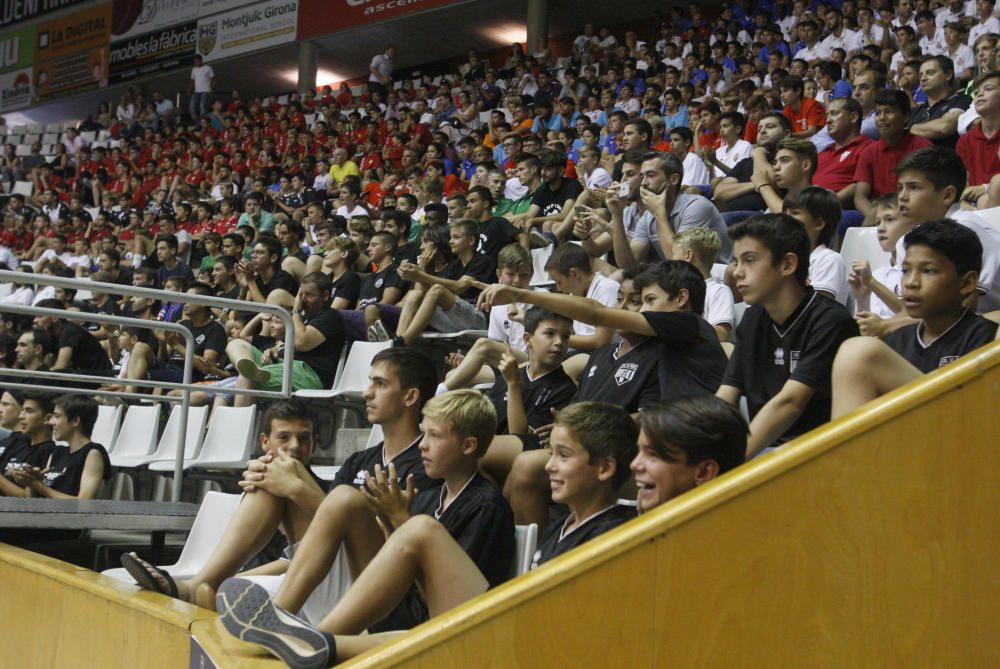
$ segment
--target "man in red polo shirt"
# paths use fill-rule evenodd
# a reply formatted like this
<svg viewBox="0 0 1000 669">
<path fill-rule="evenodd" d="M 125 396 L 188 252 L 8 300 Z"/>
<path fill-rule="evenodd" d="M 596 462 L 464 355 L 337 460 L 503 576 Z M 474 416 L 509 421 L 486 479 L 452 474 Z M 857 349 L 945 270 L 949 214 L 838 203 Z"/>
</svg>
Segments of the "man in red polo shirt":
<svg viewBox="0 0 1000 669">
<path fill-rule="evenodd" d="M 971 126 L 967 133 L 960 137 L 956 147 L 956 151 L 968 169 L 968 187 L 963 194 L 962 199 L 981 209 L 1000 206 L 1000 71 L 992 71 L 982 75 L 975 81 L 974 107 L 981 117 L 980 123 Z"/>
<path fill-rule="evenodd" d="M 871 200 L 897 190 L 896 165 L 905 157 L 915 151 L 932 145 L 929 140 L 914 135 L 906 129 L 910 114 L 911 103 L 908 95 L 902 90 L 881 90 L 876 96 L 876 122 L 881 139 L 870 144 L 861 152 L 854 178 L 856 183 L 854 200 L 855 208 L 867 217 L 872 210 Z"/>
<path fill-rule="evenodd" d="M 861 104 L 852 98 L 837 98 L 830 101 L 827 113 L 827 129 L 834 143 L 819 153 L 817 170 L 813 177 L 813 185 L 820 186 L 836 193 L 844 209 L 854 209 L 854 178 L 860 154 L 867 145 L 873 143 L 872 139 L 860 133 L 863 111 Z"/>
<path fill-rule="evenodd" d="M 822 106 L 814 99 L 804 97 L 804 84 L 801 77 L 790 75 L 781 79 L 780 90 L 781 99 L 784 105 L 783 112 L 792 125 L 792 138 L 808 138 L 817 133 L 826 122 L 826 115 Z"/>
</svg>

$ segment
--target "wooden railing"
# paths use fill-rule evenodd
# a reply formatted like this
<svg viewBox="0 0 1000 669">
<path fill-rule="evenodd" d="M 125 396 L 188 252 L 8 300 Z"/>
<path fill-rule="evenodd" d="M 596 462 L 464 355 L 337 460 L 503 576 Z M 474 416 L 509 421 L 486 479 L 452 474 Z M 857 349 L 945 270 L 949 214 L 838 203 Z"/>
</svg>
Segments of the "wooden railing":
<svg viewBox="0 0 1000 669">
<path fill-rule="evenodd" d="M 668 504 L 536 570 L 419 627 L 409 634 L 343 666 L 365 667 L 1000 667 L 1000 444 L 1000 344 L 993 344 Z"/>
</svg>

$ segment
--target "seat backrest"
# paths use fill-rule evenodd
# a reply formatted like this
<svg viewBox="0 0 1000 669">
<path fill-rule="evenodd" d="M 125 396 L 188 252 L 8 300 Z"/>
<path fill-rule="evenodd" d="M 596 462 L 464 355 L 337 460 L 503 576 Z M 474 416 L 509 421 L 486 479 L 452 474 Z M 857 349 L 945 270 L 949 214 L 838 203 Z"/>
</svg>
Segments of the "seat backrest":
<svg viewBox="0 0 1000 669">
<path fill-rule="evenodd" d="M 543 285 L 549 285 L 553 283 L 545 269 L 546 264 L 554 251 L 554 244 L 548 246 L 531 250 L 531 254 L 533 267 L 533 275 L 530 283 L 532 286 Z"/>
<path fill-rule="evenodd" d="M 391 347 L 392 342 L 370 342 L 356 341 L 352 345 L 342 372 L 334 390 L 345 391 L 361 392 L 368 386 L 368 375 L 370 371 L 373 357 L 381 351 Z"/>
<path fill-rule="evenodd" d="M 148 455 L 152 453 L 157 438 L 160 415 L 160 408 L 156 405 L 135 405 L 127 409 L 122 425 L 110 454 L 112 465 L 115 465 L 116 458 Z"/>
<path fill-rule="evenodd" d="M 178 560 L 171 570 L 179 575 L 189 573 L 193 575 L 201 569 L 217 546 L 228 524 L 238 508 L 242 495 L 210 491 L 205 495 Z"/>
<path fill-rule="evenodd" d="M 235 462 L 248 460 L 252 449 L 252 438 L 254 434 L 256 415 L 256 405 L 245 407 L 217 407 L 212 415 L 204 441 L 201 454 L 195 463 L 199 464 L 217 462 Z"/>
<path fill-rule="evenodd" d="M 890 265 L 890 254 L 882 250 L 878 242 L 877 229 L 873 227 L 853 227 L 846 230 L 841 249 L 841 254 L 849 269 L 854 260 L 866 260 L 870 265 L 872 269 Z"/>
<path fill-rule="evenodd" d="M 195 459 L 199 453 L 204 439 L 204 432 L 209 410 L 208 406 L 189 407 L 184 452 L 184 460 L 189 461 Z M 164 430 L 160 438 L 155 454 L 157 460 L 163 459 L 174 460 L 176 453 L 177 436 L 179 432 L 182 406 L 176 404 L 172 409 Z"/>
<path fill-rule="evenodd" d="M 371 429 L 367 443 L 365 448 L 370 448 L 383 441 L 384 437 L 382 427 L 378 424 L 374 424 Z"/>
<path fill-rule="evenodd" d="M 116 406 L 100 405 L 97 420 L 91 434 L 91 440 L 106 447 L 110 454 L 111 449 L 115 444 L 121 423 L 123 409 L 122 406 Z"/>
<path fill-rule="evenodd" d="M 19 194 L 29 198 L 33 193 L 34 183 L 30 181 L 15 181 L 13 186 L 12 193 Z"/>
<path fill-rule="evenodd" d="M 528 525 L 517 525 L 515 528 L 515 552 L 511 572 L 511 576 L 516 576 L 526 573 L 530 568 L 537 545 L 538 525 L 533 523 Z"/>
</svg>

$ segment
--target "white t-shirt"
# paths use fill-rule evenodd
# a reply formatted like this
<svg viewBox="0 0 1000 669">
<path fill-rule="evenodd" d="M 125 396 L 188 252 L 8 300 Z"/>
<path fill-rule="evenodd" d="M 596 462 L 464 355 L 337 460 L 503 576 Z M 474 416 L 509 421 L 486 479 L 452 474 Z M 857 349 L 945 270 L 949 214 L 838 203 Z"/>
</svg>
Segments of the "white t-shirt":
<svg viewBox="0 0 1000 669">
<path fill-rule="evenodd" d="M 895 266 L 887 265 L 873 269 L 872 272 L 873 279 L 877 281 L 893 292 L 896 296 L 901 297 L 901 285 L 903 273 L 901 267 Z M 873 292 L 870 297 L 869 312 L 881 318 L 886 319 L 893 317 L 896 313 L 886 305 L 886 303 Z"/>
<path fill-rule="evenodd" d="M 355 216 L 368 216 L 369 212 L 364 207 L 357 203 L 353 209 L 349 210 L 346 205 L 341 205 L 336 211 L 336 215 L 342 216 L 348 219 Z"/>
<path fill-rule="evenodd" d="M 808 63 L 823 59 L 822 52 L 822 46 L 820 43 L 816 43 L 811 47 L 805 46 L 793 55 L 794 58 L 805 60 Z"/>
<path fill-rule="evenodd" d="M 846 264 L 840 254 L 820 244 L 810 254 L 809 278 L 811 286 L 816 290 L 832 294 L 837 301 L 846 306 L 849 290 L 847 281 L 848 269 Z"/>
<path fill-rule="evenodd" d="M 607 307 L 617 307 L 618 303 L 618 294 L 620 286 L 618 282 L 606 277 L 600 273 L 596 272 L 585 297 L 594 300 Z M 592 335 L 596 333 L 596 327 L 592 325 L 576 321 L 573 322 L 573 330 L 576 335 Z"/>
<path fill-rule="evenodd" d="M 943 30 L 937 30 L 933 38 L 921 37 L 919 41 L 919 45 L 924 55 L 943 55 L 947 51 L 947 47 L 944 41 Z"/>
<path fill-rule="evenodd" d="M 10 248 L 0 246 L 0 266 L 12 271 L 17 269 L 20 263 Z M 46 253 L 52 253 L 54 256 L 54 252 L 50 249 L 45 252 Z M 43 253 L 42 257 L 46 257 Z"/>
<path fill-rule="evenodd" d="M 735 323 L 734 302 L 731 290 L 724 283 L 713 277 L 706 279 L 706 292 L 703 318 L 712 326 L 727 324 L 733 327 Z"/>
<path fill-rule="evenodd" d="M 730 146 L 723 144 L 716 151 L 716 156 L 718 160 L 731 169 L 740 161 L 750 156 L 753 145 L 743 139 L 739 139 L 736 143 Z M 722 177 L 726 176 L 718 167 L 714 167 L 714 177 Z"/>
<path fill-rule="evenodd" d="M 203 65 L 199 67 L 193 67 L 191 73 L 191 78 L 194 82 L 194 91 L 197 93 L 204 93 L 211 92 L 212 88 L 212 81 L 214 77 L 214 71 L 210 65 Z"/>
<path fill-rule="evenodd" d="M 976 41 L 981 35 L 991 33 L 996 33 L 1000 34 L 1000 20 L 996 16 L 992 16 L 984 23 L 978 22 L 970 28 L 967 42 L 968 46 L 973 47 Z"/>
<path fill-rule="evenodd" d="M 384 53 L 375 55 L 370 64 L 370 68 L 374 68 L 382 77 L 390 77 L 393 70 L 393 65 L 391 60 Z M 382 83 L 381 79 L 374 73 L 370 73 L 369 78 L 369 82 Z"/>
<path fill-rule="evenodd" d="M 819 50 L 822 57 L 827 59 L 831 58 L 833 49 L 840 48 L 844 50 L 848 57 L 861 49 L 862 43 L 860 34 L 854 31 L 844 28 L 840 37 L 833 34 L 828 35 L 819 45 Z"/>
<path fill-rule="evenodd" d="M 54 260 L 58 260 L 63 264 L 69 266 L 69 263 L 73 256 L 70 252 L 66 251 L 58 255 L 53 249 L 48 249 L 40 256 L 40 260 L 45 259 L 49 261 Z M 16 264 L 15 266 L 10 269 L 16 269 Z"/>
<path fill-rule="evenodd" d="M 971 48 L 964 44 L 960 44 L 954 55 L 946 50 L 944 55 L 948 57 L 953 61 L 955 76 L 960 76 L 968 69 L 975 71 L 976 63 L 975 56 Z"/>
<path fill-rule="evenodd" d="M 703 185 L 710 183 L 711 177 L 707 167 L 702 159 L 696 154 L 689 152 L 686 156 L 683 162 L 683 178 L 681 184 L 682 186 Z"/>
<path fill-rule="evenodd" d="M 496 341 L 510 343 L 511 347 L 526 353 L 527 346 L 523 336 L 524 332 L 524 325 L 513 320 L 508 317 L 508 311 L 509 305 L 499 305 L 491 308 L 489 316 L 488 331 L 488 338 Z M 528 304 L 519 304 L 519 310 L 523 315 L 532 306 Z"/>
<path fill-rule="evenodd" d="M 31 304 L 34 297 L 34 290 L 31 286 L 27 286 L 13 290 L 14 291 L 0 299 L 0 304 L 10 304 L 28 306 Z"/>
<path fill-rule="evenodd" d="M 591 174 L 585 176 L 586 188 L 591 189 L 598 187 L 604 187 L 611 183 L 612 179 L 610 174 L 603 168 L 597 166 Z"/>
</svg>

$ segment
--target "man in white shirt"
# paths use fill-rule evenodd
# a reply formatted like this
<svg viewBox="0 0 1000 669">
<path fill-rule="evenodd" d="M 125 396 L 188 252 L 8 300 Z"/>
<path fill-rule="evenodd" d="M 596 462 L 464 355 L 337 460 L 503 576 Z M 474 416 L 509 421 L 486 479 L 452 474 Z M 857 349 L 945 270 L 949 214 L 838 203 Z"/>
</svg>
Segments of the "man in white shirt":
<svg viewBox="0 0 1000 669">
<path fill-rule="evenodd" d="M 916 31 L 917 27 L 914 11 L 914 4 L 913 0 L 899 0 L 896 5 L 895 17 L 890 24 L 893 30 L 905 25 L 909 26 Z"/>
<path fill-rule="evenodd" d="M 830 59 L 835 48 L 844 49 L 848 58 L 861 49 L 861 38 L 858 32 L 850 30 L 845 27 L 842 14 L 839 10 L 829 9 L 824 18 L 829 34 L 820 44 L 820 52 L 823 59 Z"/>
<path fill-rule="evenodd" d="M 805 60 L 811 67 L 824 58 L 822 45 L 818 40 L 819 26 L 813 19 L 806 19 L 799 23 L 799 36 L 806 45 L 793 54 L 794 58 Z"/>
<path fill-rule="evenodd" d="M 191 95 L 189 111 L 195 123 L 199 122 L 201 117 L 207 115 L 210 111 L 211 100 L 214 78 L 214 71 L 212 67 L 204 64 L 201 54 L 195 54 L 194 65 L 191 71 L 191 82 L 190 89 Z"/>
<path fill-rule="evenodd" d="M 937 26 L 941 29 L 945 28 L 949 23 L 962 22 L 966 19 L 965 10 L 965 0 L 950 0 L 947 7 L 937 13 L 935 18 Z"/>
<path fill-rule="evenodd" d="M 585 24 L 584 33 L 575 38 L 573 44 L 573 61 L 582 65 L 590 65 L 593 61 L 593 53 L 596 51 L 599 41 L 594 32 L 593 24 L 589 22 Z"/>
<path fill-rule="evenodd" d="M 392 84 L 393 60 L 395 52 L 394 46 L 389 45 L 382 54 L 377 54 L 372 60 L 370 64 L 370 71 L 368 85 L 369 93 L 379 92 L 384 100 L 387 96 Z"/>
<path fill-rule="evenodd" d="M 918 32 L 921 36 L 919 42 L 922 51 L 924 56 L 933 55 L 940 55 L 944 54 L 947 48 L 944 40 L 944 31 L 938 29 L 933 12 L 927 10 L 919 12 L 917 20 L 918 28 Z"/>
<path fill-rule="evenodd" d="M 974 47 L 977 39 L 982 35 L 991 33 L 1000 34 L 1000 19 L 994 16 L 995 4 L 990 0 L 976 0 L 975 4 L 977 20 L 970 29 L 967 41 L 968 46 Z"/>
<path fill-rule="evenodd" d="M 711 175 L 701 156 L 689 151 L 693 141 L 693 133 L 689 128 L 681 126 L 670 130 L 671 151 L 681 163 L 683 167 L 683 175 L 680 186 L 698 186 L 710 184 Z"/>
<path fill-rule="evenodd" d="M 952 60 L 956 80 L 967 81 L 974 77 L 976 64 L 974 53 L 971 48 L 964 43 L 965 29 L 963 23 L 953 22 L 946 25 L 943 30 L 946 46 L 945 55 Z"/>
</svg>

